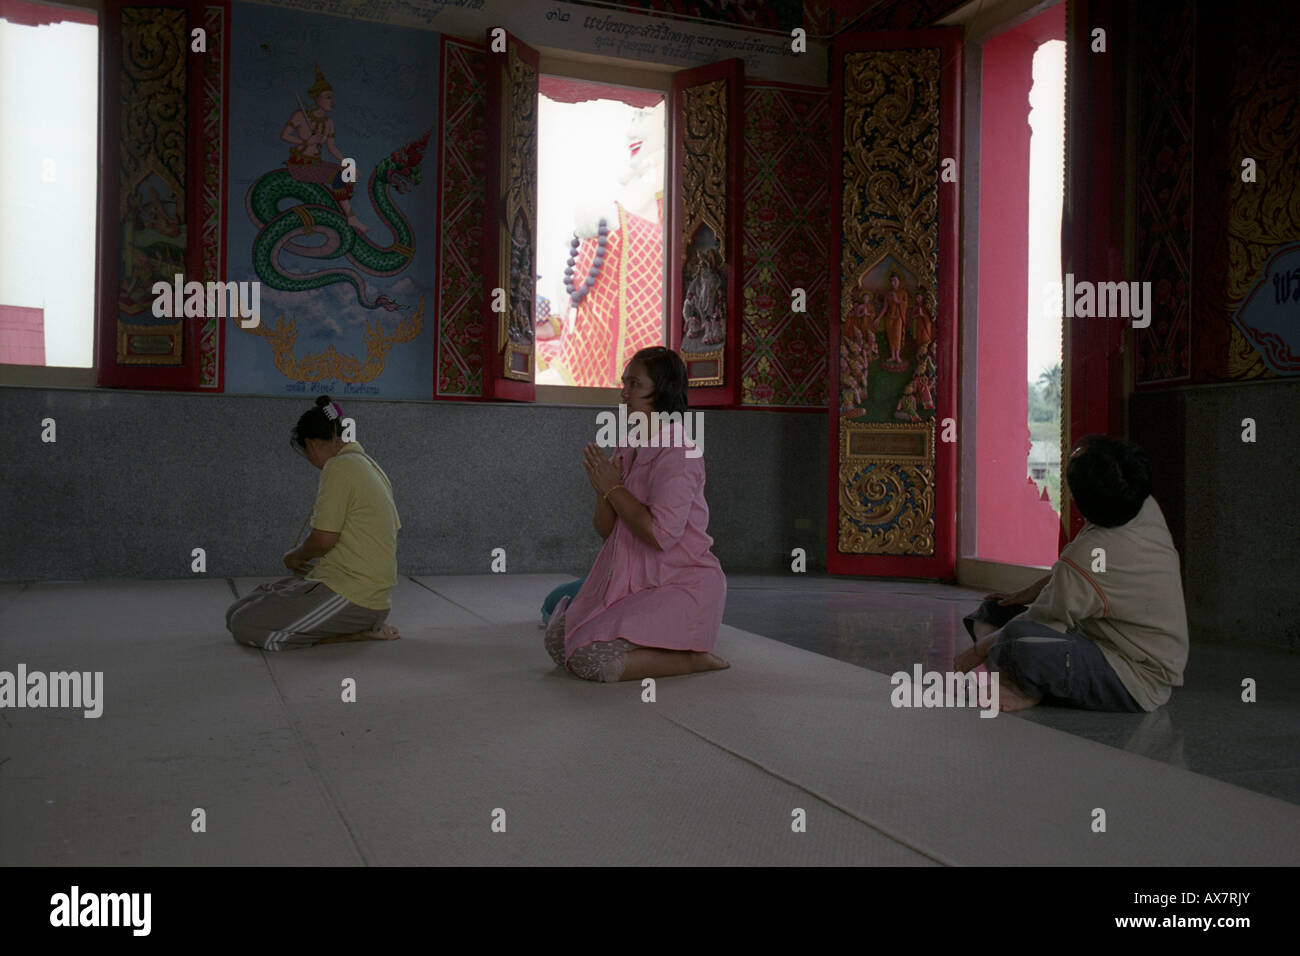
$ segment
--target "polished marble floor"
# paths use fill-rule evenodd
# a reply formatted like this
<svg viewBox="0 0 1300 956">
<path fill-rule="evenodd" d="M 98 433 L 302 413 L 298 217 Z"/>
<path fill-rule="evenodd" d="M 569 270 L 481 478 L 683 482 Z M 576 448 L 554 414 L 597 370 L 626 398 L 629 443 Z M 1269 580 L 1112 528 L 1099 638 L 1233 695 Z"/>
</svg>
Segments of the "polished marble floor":
<svg viewBox="0 0 1300 956">
<path fill-rule="evenodd" d="M 1252 643 L 1200 643 L 1193 643 L 1183 684 L 1165 707 L 1151 714 L 1110 714 L 1041 706 L 1022 713 L 1019 717 L 1300 805 L 1300 655 Z M 970 645 L 960 618 L 980 602 L 982 592 L 926 582 L 818 576 L 729 575 L 725 624 L 884 674 L 910 670 L 918 662 L 927 670 L 948 670 L 954 652 Z M 1243 703 L 1240 684 L 1248 676 L 1257 681 L 1258 702 Z"/>
</svg>

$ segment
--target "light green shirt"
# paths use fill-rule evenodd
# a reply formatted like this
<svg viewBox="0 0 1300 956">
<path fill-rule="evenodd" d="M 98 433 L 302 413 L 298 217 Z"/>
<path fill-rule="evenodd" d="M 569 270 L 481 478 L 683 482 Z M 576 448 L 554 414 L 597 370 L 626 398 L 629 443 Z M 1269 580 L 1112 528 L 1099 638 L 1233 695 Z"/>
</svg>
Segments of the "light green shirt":
<svg viewBox="0 0 1300 956">
<path fill-rule="evenodd" d="M 396 583 L 396 535 L 401 526 L 388 477 L 357 443 L 349 443 L 323 466 L 311 522 L 312 529 L 339 533 L 338 543 L 318 561 L 306 578 L 323 582 L 333 591 L 360 607 L 378 610 L 391 608 L 391 593 Z"/>
</svg>

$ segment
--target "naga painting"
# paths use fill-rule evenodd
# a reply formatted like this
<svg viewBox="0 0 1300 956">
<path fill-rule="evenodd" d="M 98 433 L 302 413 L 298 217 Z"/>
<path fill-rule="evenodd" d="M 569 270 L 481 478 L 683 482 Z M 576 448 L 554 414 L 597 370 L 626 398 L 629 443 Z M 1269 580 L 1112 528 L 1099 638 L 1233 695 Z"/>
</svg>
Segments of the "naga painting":
<svg viewBox="0 0 1300 956">
<path fill-rule="evenodd" d="M 236 2 L 232 10 L 232 42 L 227 281 L 254 280 L 261 284 L 261 322 L 246 328 L 234 319 L 226 323 L 226 390 L 259 394 L 321 393 L 397 398 L 427 398 L 432 389 L 436 254 L 438 41 L 433 34 Z"/>
</svg>

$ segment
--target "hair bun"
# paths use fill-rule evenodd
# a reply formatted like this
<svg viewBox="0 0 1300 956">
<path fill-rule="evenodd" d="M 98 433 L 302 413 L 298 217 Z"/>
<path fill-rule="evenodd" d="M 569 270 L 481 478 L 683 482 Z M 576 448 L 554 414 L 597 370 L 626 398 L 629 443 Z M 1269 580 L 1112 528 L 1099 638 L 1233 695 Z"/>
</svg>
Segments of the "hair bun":
<svg viewBox="0 0 1300 956">
<path fill-rule="evenodd" d="M 315 403 L 318 408 L 323 408 L 331 403 L 331 398 L 327 395 L 322 395 L 317 398 Z"/>
</svg>

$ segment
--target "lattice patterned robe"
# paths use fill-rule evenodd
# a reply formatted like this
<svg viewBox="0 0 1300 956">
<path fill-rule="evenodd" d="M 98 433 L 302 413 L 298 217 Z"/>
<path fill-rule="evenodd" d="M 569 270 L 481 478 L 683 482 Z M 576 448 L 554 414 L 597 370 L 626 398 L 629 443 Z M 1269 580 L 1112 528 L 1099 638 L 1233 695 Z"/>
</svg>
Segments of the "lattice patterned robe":
<svg viewBox="0 0 1300 956">
<path fill-rule="evenodd" d="M 579 305 L 574 330 L 566 332 L 556 365 L 568 384 L 595 387 L 618 387 L 627 361 L 641 348 L 662 344 L 663 300 L 662 225 L 629 212 L 618 204 L 619 228 L 609 231 L 604 262 L 596 282 Z M 585 281 L 595 256 L 597 239 L 584 239 L 576 258 L 574 281 Z"/>
</svg>

